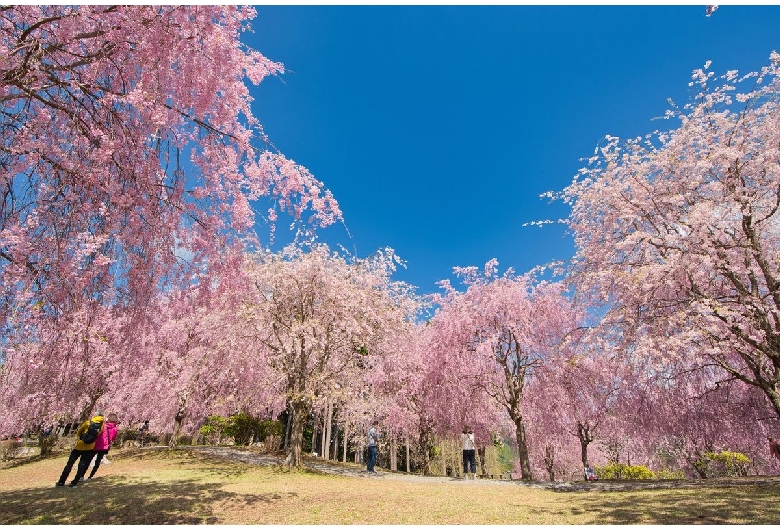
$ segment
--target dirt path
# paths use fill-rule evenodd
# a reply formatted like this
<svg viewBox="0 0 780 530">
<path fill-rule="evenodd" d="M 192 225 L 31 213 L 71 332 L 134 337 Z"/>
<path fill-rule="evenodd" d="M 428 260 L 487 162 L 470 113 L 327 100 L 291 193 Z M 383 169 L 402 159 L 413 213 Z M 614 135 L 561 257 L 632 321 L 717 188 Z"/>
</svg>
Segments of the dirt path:
<svg viewBox="0 0 780 530">
<path fill-rule="evenodd" d="M 437 476 L 426 476 L 381 470 L 375 475 L 368 475 L 364 468 L 356 465 L 324 461 L 316 458 L 305 457 L 304 466 L 322 473 L 354 477 L 360 477 L 372 480 L 390 480 L 421 483 L 456 483 L 470 486 L 476 484 L 545 489 L 557 492 L 592 491 L 628 491 L 701 487 L 721 487 L 726 488 L 759 485 L 776 485 L 780 492 L 780 476 L 756 476 L 690 480 L 601 481 L 591 482 L 525 482 L 521 481 L 481 479 L 470 481 L 457 478 Z M 283 464 L 283 459 L 274 455 L 230 447 L 197 446 L 193 447 L 180 446 L 179 448 L 208 454 L 230 460 L 256 465 L 272 466 Z"/>
</svg>

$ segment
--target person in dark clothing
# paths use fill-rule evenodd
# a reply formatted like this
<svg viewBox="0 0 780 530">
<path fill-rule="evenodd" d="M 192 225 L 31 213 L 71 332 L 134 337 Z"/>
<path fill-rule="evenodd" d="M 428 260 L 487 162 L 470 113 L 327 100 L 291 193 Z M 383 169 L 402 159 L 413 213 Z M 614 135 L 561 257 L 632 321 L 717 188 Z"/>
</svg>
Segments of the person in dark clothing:
<svg viewBox="0 0 780 530">
<path fill-rule="evenodd" d="M 76 432 L 76 443 L 68 458 L 67 462 L 58 481 L 55 486 L 60 487 L 64 486 L 74 464 L 78 460 L 79 462 L 76 475 L 69 485 L 75 487 L 84 476 L 94 455 L 94 448 L 95 442 L 85 443 L 80 437 L 87 432 L 92 422 L 100 425 L 99 437 L 104 429 L 104 419 L 102 414 L 98 413 L 90 419 L 83 422 L 78 428 Z"/>
</svg>

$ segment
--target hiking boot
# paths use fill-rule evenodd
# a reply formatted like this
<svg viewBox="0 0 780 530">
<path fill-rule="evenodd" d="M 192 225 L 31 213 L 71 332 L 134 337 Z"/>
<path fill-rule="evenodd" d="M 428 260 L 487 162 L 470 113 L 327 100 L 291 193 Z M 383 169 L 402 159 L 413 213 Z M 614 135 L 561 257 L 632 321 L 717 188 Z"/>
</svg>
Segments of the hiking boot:
<svg viewBox="0 0 780 530">
<path fill-rule="evenodd" d="M 57 482 L 56 484 L 55 482 L 55 487 L 63 487 L 66 485 L 62 482 Z"/>
</svg>

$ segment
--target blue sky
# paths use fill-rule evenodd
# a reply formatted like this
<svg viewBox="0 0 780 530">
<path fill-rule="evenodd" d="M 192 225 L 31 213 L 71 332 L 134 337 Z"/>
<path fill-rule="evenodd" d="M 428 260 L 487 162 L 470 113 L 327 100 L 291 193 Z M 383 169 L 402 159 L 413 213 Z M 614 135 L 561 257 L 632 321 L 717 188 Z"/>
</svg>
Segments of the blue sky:
<svg viewBox="0 0 780 530">
<path fill-rule="evenodd" d="M 773 49 L 780 51 L 780 6 L 722 6 L 709 18 L 703 6 L 256 6 L 258 15 L 244 41 L 274 61 L 283 62 L 288 72 L 279 78 L 269 78 L 253 90 L 255 112 L 273 143 L 288 157 L 305 166 L 332 191 L 342 209 L 347 230 L 339 225 L 320 231 L 319 239 L 333 246 L 338 242 L 361 257 L 389 245 L 408 263 L 394 278 L 417 285 L 420 293 L 436 292 L 436 281 L 450 277 L 453 266 L 482 265 L 492 257 L 521 273 L 552 260 L 566 260 L 574 254 L 573 244 L 561 225 L 522 226 L 529 221 L 565 217 L 567 208 L 538 197 L 546 191 L 563 189 L 606 134 L 634 137 L 669 124 L 651 119 L 664 114 L 669 96 L 679 103 L 688 102 L 690 73 L 710 59 L 717 75 L 732 68 L 744 73 L 764 65 Z"/>
</svg>

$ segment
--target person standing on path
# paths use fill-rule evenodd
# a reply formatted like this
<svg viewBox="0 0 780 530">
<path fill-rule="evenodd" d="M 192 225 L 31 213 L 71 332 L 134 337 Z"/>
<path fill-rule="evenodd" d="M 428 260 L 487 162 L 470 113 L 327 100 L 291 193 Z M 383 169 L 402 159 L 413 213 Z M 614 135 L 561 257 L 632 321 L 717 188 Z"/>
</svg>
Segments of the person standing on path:
<svg viewBox="0 0 780 530">
<path fill-rule="evenodd" d="M 469 426 L 465 426 L 461 436 L 463 451 L 463 469 L 465 478 L 475 479 L 476 467 L 476 449 L 473 431 Z M 471 477 L 468 476 L 470 472 Z"/>
<path fill-rule="evenodd" d="M 94 466 L 89 476 L 86 480 L 91 480 L 97 471 L 104 457 L 108 454 L 110 447 L 118 432 L 116 415 L 112 413 L 108 415 L 103 431 L 95 442 L 93 450 L 95 454 L 94 461 Z M 106 458 L 106 463 L 109 463 L 108 459 Z"/>
<path fill-rule="evenodd" d="M 94 446 L 97 439 L 102 433 L 104 429 L 104 419 L 101 413 L 97 413 L 92 418 L 83 422 L 78 428 L 76 432 L 76 443 L 69 456 L 66 464 L 60 477 L 55 486 L 59 487 L 64 486 L 70 472 L 74 463 L 78 460 L 79 462 L 76 475 L 73 480 L 69 485 L 74 488 L 84 476 L 94 455 Z"/>
<path fill-rule="evenodd" d="M 376 474 L 374 467 L 375 466 L 378 454 L 378 442 L 379 436 L 377 427 L 379 422 L 375 420 L 372 425 L 368 430 L 367 435 L 367 446 L 368 450 L 367 465 L 367 472 L 371 474 Z"/>
</svg>

